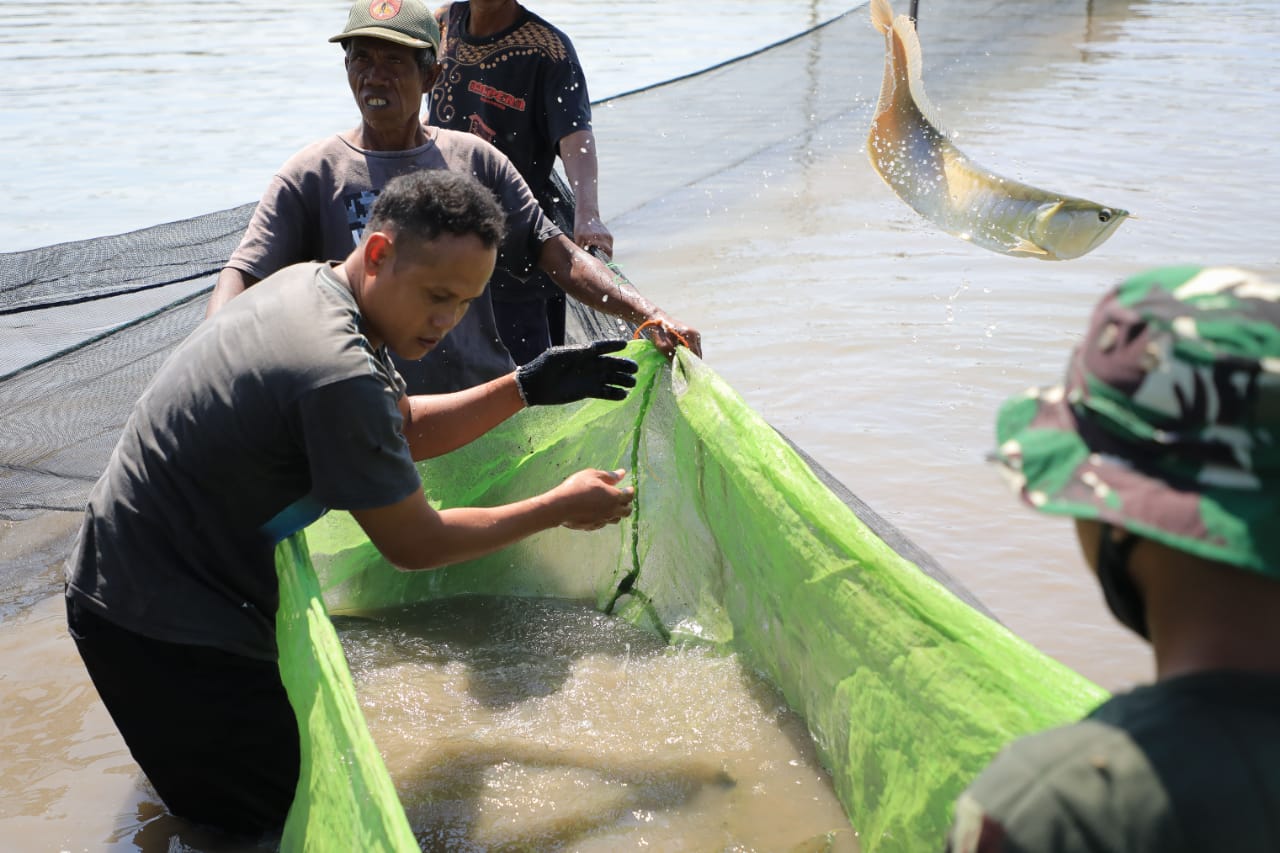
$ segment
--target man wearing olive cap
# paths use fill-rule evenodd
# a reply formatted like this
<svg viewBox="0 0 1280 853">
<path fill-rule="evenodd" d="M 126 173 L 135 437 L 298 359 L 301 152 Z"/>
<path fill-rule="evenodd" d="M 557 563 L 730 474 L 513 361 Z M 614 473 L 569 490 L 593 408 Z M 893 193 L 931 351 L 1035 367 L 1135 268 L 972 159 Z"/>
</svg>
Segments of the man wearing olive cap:
<svg viewBox="0 0 1280 853">
<path fill-rule="evenodd" d="M 1152 644 L 1157 681 L 1111 698 L 1079 723 L 1019 740 L 1005 749 L 959 799 L 947 849 L 953 853 L 976 851 L 1128 851 L 1261 853 L 1280 850 L 1280 281 L 1236 268 L 1159 268 L 1127 280 L 1102 300 L 1060 386 L 1032 390 L 1005 403 L 997 420 L 998 461 L 1024 502 L 1043 512 L 1073 517 L 1084 556 L 1098 577 L 1107 605 L 1118 620 Z"/>
<path fill-rule="evenodd" d="M 507 233 L 496 266 L 520 280 L 540 268 L 564 291 L 586 305 L 650 329 L 654 342 L 667 353 L 681 340 L 700 354 L 699 332 L 671 318 L 600 261 L 578 247 L 545 216 L 530 189 L 510 161 L 493 146 L 470 133 L 423 126 L 420 113 L 423 99 L 439 75 L 440 30 L 432 13 L 421 0 L 355 0 L 345 30 L 329 40 L 343 45 L 348 81 L 362 118 L 355 129 L 320 140 L 292 156 L 270 182 L 240 243 L 219 276 L 208 306 L 209 315 L 255 282 L 293 263 L 344 259 L 358 243 L 374 199 L 391 178 L 423 169 L 444 169 L 471 174 L 493 191 L 507 215 Z M 412 394 L 463 390 L 507 373 L 516 367 L 498 335 L 488 287 L 445 340 L 422 361 L 395 360 Z"/>
</svg>

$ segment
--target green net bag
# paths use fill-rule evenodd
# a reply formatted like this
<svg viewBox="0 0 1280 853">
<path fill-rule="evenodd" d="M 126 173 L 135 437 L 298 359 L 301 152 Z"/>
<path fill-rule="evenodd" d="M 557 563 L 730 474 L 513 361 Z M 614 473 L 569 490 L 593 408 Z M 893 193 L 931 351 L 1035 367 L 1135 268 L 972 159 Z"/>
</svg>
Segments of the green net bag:
<svg viewBox="0 0 1280 853">
<path fill-rule="evenodd" d="M 774 683 L 807 723 L 864 851 L 914 851 L 940 848 L 955 797 L 1001 746 L 1017 736 L 1077 718 L 1105 698 L 1102 690 L 1010 633 L 892 550 L 818 478 L 798 454 L 708 367 L 682 349 L 671 363 L 644 341 L 627 349 L 640 366 L 637 387 L 625 402 L 586 401 L 567 407 L 528 409 L 466 448 L 419 465 L 428 498 L 438 507 L 500 504 L 546 490 L 581 467 L 626 468 L 637 492 L 633 515 L 621 524 L 591 533 L 555 529 L 483 558 L 428 572 L 403 573 L 385 563 L 349 515 L 335 511 L 281 546 L 277 554 L 282 600 L 278 618 L 281 670 L 303 732 L 303 773 L 283 840 L 286 850 L 413 850 L 417 845 L 357 706 L 349 672 L 326 611 L 378 608 L 467 593 L 588 599 L 622 618 L 648 626 L 675 642 L 701 642 L 735 652 Z"/>
</svg>

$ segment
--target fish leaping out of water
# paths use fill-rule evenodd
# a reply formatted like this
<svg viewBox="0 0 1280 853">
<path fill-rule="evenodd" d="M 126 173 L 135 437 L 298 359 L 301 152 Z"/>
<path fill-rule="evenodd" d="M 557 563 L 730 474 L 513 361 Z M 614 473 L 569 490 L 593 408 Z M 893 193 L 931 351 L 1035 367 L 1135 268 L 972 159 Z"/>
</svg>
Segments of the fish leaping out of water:
<svg viewBox="0 0 1280 853">
<path fill-rule="evenodd" d="M 923 91 L 921 47 L 914 25 L 906 14 L 894 17 L 889 0 L 871 0 L 872 23 L 885 35 L 886 49 L 884 80 L 866 144 L 872 165 L 897 195 L 918 213 L 942 229 L 985 248 L 1007 255 L 1052 260 L 1079 258 L 1104 242 L 1129 215 L 1127 210 L 1100 205 L 1084 199 L 1048 192 L 986 171 L 960 152 L 928 116 L 933 112 Z"/>
</svg>

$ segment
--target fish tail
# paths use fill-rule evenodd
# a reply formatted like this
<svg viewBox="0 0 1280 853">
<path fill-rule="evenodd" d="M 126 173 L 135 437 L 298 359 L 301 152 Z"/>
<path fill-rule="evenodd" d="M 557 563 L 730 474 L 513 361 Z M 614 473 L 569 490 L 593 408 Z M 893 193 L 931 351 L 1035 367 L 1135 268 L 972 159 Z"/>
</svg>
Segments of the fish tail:
<svg viewBox="0 0 1280 853">
<path fill-rule="evenodd" d="M 894 102 L 894 95 L 900 75 L 895 68 L 893 42 L 893 11 L 889 0 L 870 0 L 871 21 L 878 31 L 886 35 L 886 47 L 885 68 L 871 132 L 873 137 L 876 133 L 876 124 L 881 115 L 890 111 Z"/>
<path fill-rule="evenodd" d="M 893 21 L 893 12 L 889 0 L 872 0 L 870 7 L 871 17 L 872 22 L 876 29 L 882 33 L 886 33 L 892 27 Z"/>
<path fill-rule="evenodd" d="M 921 44 L 913 22 L 907 15 L 898 15 L 892 24 L 895 54 L 903 58 L 905 67 L 904 71 L 910 96 L 923 117 L 936 128 L 940 128 L 937 112 L 925 93 L 922 75 L 923 59 Z M 887 8 L 889 0 L 884 0 Z"/>
</svg>

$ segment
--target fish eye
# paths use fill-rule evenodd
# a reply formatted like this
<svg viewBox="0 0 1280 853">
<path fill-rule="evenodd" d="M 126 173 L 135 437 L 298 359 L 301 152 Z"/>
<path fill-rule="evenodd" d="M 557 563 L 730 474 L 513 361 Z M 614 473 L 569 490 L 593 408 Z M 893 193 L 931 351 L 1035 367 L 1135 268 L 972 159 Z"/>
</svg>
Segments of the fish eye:
<svg viewBox="0 0 1280 853">
<path fill-rule="evenodd" d="M 1114 214 L 1108 209 L 1101 209 L 1098 214 L 1098 218 L 1101 223 L 1108 223 Z"/>
</svg>

